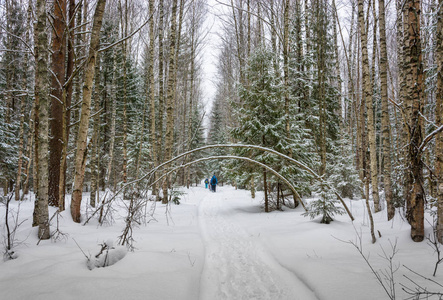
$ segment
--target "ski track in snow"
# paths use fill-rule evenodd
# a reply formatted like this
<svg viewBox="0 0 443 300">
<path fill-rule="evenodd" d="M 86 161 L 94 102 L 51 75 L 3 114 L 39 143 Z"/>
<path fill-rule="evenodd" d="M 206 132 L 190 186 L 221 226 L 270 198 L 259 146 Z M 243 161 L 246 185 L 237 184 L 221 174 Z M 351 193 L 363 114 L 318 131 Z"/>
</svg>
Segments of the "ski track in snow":
<svg viewBox="0 0 443 300">
<path fill-rule="evenodd" d="M 255 238 L 248 234 L 246 230 L 235 224 L 234 220 L 229 218 L 230 213 L 223 205 L 223 193 L 210 193 L 201 200 L 199 208 L 199 223 L 204 241 L 206 254 L 204 268 L 202 273 L 200 299 L 204 300 L 211 299 L 261 299 L 270 299 L 275 300 L 279 299 L 304 300 L 317 299 L 312 291 L 307 287 L 292 273 L 282 267 L 264 248 Z"/>
</svg>

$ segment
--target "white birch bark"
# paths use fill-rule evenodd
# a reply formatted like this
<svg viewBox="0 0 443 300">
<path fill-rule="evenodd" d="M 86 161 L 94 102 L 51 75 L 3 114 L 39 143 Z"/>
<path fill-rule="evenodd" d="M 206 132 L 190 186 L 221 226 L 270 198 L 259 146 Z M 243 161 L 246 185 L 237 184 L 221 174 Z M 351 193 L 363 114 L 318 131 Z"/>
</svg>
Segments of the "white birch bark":
<svg viewBox="0 0 443 300">
<path fill-rule="evenodd" d="M 74 185 L 71 204 L 71 215 L 74 221 L 74 222 L 80 223 L 80 208 L 81 204 L 87 154 L 87 137 L 91 108 L 92 86 L 93 80 L 95 73 L 95 68 L 97 52 L 99 44 L 99 37 L 104 11 L 106 4 L 106 0 L 98 0 L 94 15 L 88 57 L 85 70 L 85 77 L 83 87 L 83 97 L 78 134 L 76 143 L 77 147 L 75 158 L 75 172 Z"/>
</svg>

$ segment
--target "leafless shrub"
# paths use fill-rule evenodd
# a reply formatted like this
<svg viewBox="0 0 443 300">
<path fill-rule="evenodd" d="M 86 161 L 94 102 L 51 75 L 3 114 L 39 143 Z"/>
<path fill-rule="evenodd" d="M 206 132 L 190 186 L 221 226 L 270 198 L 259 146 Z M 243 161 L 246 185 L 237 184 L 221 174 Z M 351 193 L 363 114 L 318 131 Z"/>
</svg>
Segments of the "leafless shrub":
<svg viewBox="0 0 443 300">
<path fill-rule="evenodd" d="M 443 285 L 436 281 L 426 277 L 416 272 L 404 265 L 403 266 L 415 276 L 419 278 L 423 279 L 431 284 L 436 290 L 432 290 L 428 287 L 424 287 L 420 284 L 410 277 L 406 275 L 403 276 L 410 282 L 411 286 L 403 285 L 405 284 L 399 284 L 402 286 L 402 290 L 406 292 L 406 293 L 411 296 L 405 299 L 408 300 L 432 299 L 443 300 L 443 291 L 442 293 Z"/>
<path fill-rule="evenodd" d="M 4 260 L 8 260 L 17 258 L 17 255 L 13 249 L 17 246 L 18 242 L 15 237 L 17 231 L 21 224 L 23 224 L 26 220 L 19 221 L 20 203 L 19 201 L 18 207 L 16 212 L 10 208 L 10 203 L 12 200 L 14 192 L 12 192 L 6 196 L 0 197 L 1 201 L 5 206 L 5 231 L 3 232 L 4 238 L 3 245 L 4 243 L 4 252 L 3 254 Z"/>
<path fill-rule="evenodd" d="M 432 233 L 428 235 L 427 239 L 427 243 L 430 247 L 434 249 L 435 253 L 437 254 L 437 258 L 434 269 L 433 275 L 435 278 L 438 267 L 439 264 L 443 262 L 443 259 L 440 247 L 441 245 L 438 240 L 437 227 L 437 219 L 434 215 L 433 225 L 432 223 Z"/>
</svg>

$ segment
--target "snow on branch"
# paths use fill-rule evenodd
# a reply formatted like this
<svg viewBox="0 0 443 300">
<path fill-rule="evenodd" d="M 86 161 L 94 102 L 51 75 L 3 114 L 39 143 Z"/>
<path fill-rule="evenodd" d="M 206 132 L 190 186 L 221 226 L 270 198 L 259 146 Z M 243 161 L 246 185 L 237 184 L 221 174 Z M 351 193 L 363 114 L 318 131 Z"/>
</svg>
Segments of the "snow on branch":
<svg viewBox="0 0 443 300">
<path fill-rule="evenodd" d="M 442 125 L 436 129 L 425 137 L 423 141 L 419 147 L 419 153 L 420 153 L 425 150 L 426 145 L 439 133 L 443 131 L 443 125 Z"/>
</svg>

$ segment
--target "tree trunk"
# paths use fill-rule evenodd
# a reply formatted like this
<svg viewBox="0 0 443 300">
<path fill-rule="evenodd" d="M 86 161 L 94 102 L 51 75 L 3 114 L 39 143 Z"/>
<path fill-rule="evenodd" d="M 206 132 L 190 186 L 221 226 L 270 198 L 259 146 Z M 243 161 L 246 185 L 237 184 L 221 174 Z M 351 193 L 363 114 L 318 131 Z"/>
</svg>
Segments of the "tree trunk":
<svg viewBox="0 0 443 300">
<path fill-rule="evenodd" d="M 36 199 L 36 209 L 35 214 L 38 226 L 38 237 L 41 239 L 50 239 L 48 203 L 48 181 L 49 125 L 49 101 L 48 97 L 49 85 L 49 80 L 47 66 L 47 62 L 48 52 L 47 47 L 48 39 L 46 31 L 46 21 L 47 17 L 46 10 L 46 1 L 42 0 L 37 0 L 36 9 L 37 21 L 35 25 L 35 38 L 36 44 L 34 52 L 36 59 L 35 88 L 35 95 L 37 103 L 37 109 L 39 117 L 38 130 L 38 169 L 37 173 L 38 179 L 38 195 Z"/>
<path fill-rule="evenodd" d="M 420 24 L 420 0 L 406 0 L 404 8 L 407 15 L 407 21 L 404 25 L 404 29 L 406 37 L 404 46 L 405 68 L 405 82 L 408 88 L 405 100 L 408 122 L 408 132 L 409 136 L 408 151 L 408 171 L 409 186 L 411 186 L 411 196 L 409 209 L 407 213 L 411 226 L 411 238 L 416 242 L 421 242 L 424 238 L 424 201 L 423 178 L 423 164 L 419 147 L 423 139 L 422 135 L 421 120 L 423 91 L 423 73 L 421 49 Z"/>
<path fill-rule="evenodd" d="M 177 95 L 174 97 L 175 107 L 175 119 L 178 120 L 176 123 L 178 125 L 173 128 L 180 128 L 181 125 L 185 126 L 186 113 L 184 115 L 180 125 L 180 117 L 183 115 L 180 113 L 180 109 L 185 110 L 182 108 L 186 106 L 186 102 L 187 82 L 185 78 L 187 77 L 187 70 L 186 64 L 183 64 L 182 69 L 184 69 L 184 72 L 186 75 L 182 74 L 184 85 L 183 99 L 181 102 L 181 107 L 178 102 L 179 101 L 178 97 L 177 88 L 178 83 L 177 82 L 178 65 L 180 54 L 180 45 L 182 36 L 181 33 L 183 24 L 184 4 L 184 0 L 180 0 L 179 10 L 178 15 L 178 23 L 176 48 L 175 55 L 176 69 L 174 73 L 174 95 Z M 177 144 L 181 144 L 183 152 L 185 148 L 185 131 L 176 139 L 183 139 Z M 185 168 L 181 170 L 182 172 L 181 181 L 182 179 L 182 186 L 185 186 L 184 181 L 186 177 L 186 171 L 189 171 L 189 168 Z M 192 13 L 193 15 L 192 20 L 194 20 L 195 10 L 195 5 L 192 5 Z M 179 153 L 181 149 L 175 149 Z M 196 178 L 196 187 L 198 178 Z M 195 27 L 192 24 L 191 27 Z M 193 31 L 194 28 L 190 30 Z"/>
<path fill-rule="evenodd" d="M 362 56 L 362 76 L 364 95 L 367 111 L 367 119 L 368 137 L 370 153 L 370 164 L 372 193 L 374 204 L 375 212 L 380 211 L 379 199 L 378 184 L 376 141 L 374 123 L 374 114 L 371 93 L 371 84 L 369 76 L 369 62 L 367 46 L 367 38 L 363 8 L 364 4 L 364 0 L 359 0 L 358 8 L 359 10 L 359 19 Z"/>
<path fill-rule="evenodd" d="M 165 148 L 165 161 L 169 160 L 172 156 L 173 139 L 174 129 L 174 118 L 173 120 L 174 112 L 175 88 L 175 82 L 176 58 L 175 54 L 176 48 L 176 30 L 177 0 L 173 0 L 172 5 L 172 14 L 170 36 L 169 64 L 168 85 L 167 97 L 166 116 L 166 125 Z M 167 203 L 168 179 L 166 179 L 163 184 L 163 203 Z"/>
<path fill-rule="evenodd" d="M 372 243 L 376 243 L 376 239 L 374 231 L 374 223 L 372 214 L 369 202 L 369 191 L 367 191 L 365 197 L 366 208 L 367 210 L 370 223 L 370 229 L 372 241 Z M 369 185 L 370 184 L 366 183 L 366 186 L 369 187 Z M 368 177 L 367 179 L 366 177 L 366 181 L 369 181 Z"/>
<path fill-rule="evenodd" d="M 122 169 L 123 167 L 123 183 L 127 183 L 127 166 L 128 162 L 127 153 L 127 133 L 128 129 L 127 120 L 127 45 L 126 40 L 122 43 L 123 72 L 123 138 L 122 142 L 123 162 Z M 123 16 L 123 10 L 121 6 L 121 0 L 120 3 L 120 7 L 122 32 L 123 37 L 127 37 L 128 17 L 128 9 L 127 0 L 125 0 L 124 17 Z M 125 199 L 125 191 L 123 195 Z"/>
<path fill-rule="evenodd" d="M 6 90 L 4 93 L 6 108 L 4 119 L 5 124 L 11 125 L 11 118 L 13 110 L 14 97 L 13 92 L 13 76 L 14 72 L 13 63 L 10 59 L 6 62 L 5 71 L 5 82 Z M 4 163 L 2 158 L 1 166 L 2 168 L 1 170 L 3 182 L 3 193 L 6 198 L 9 191 L 9 182 L 11 179 L 8 170 L 8 166 Z M 9 1 L 5 1 L 4 7 L 5 5 L 6 19 L 5 26 L 8 31 L 12 31 L 12 23 L 13 15 L 11 6 L 13 5 Z M 10 34 L 6 34 L 4 43 L 7 49 L 13 50 L 12 41 L 12 37 Z M 2 62 L 3 60 L 3 54 L 2 56 Z"/>
<path fill-rule="evenodd" d="M 99 153 L 99 145 L 100 123 L 100 96 L 101 92 L 99 91 L 100 81 L 100 60 L 101 59 L 97 58 L 95 75 L 94 100 L 94 113 L 93 122 L 92 147 L 90 162 L 91 176 L 90 206 L 94 207 L 96 206 L 96 202 L 99 201 L 99 197 L 97 197 L 99 189 L 99 168 L 100 160 L 98 155 Z"/>
<path fill-rule="evenodd" d="M 159 101 L 158 120 L 158 127 L 156 132 L 157 148 L 157 161 L 159 162 L 164 161 L 163 136 L 164 120 L 163 122 L 164 112 L 164 65 L 163 67 L 164 59 L 164 47 L 163 43 L 164 37 L 164 0 L 160 0 L 158 5 L 159 13 L 159 18 L 158 39 L 159 43 L 158 60 L 158 72 L 159 88 L 158 97 Z M 167 197 L 167 195 L 163 195 L 163 198 Z"/>
<path fill-rule="evenodd" d="M 402 11 L 406 8 L 403 0 L 396 0 L 397 20 L 397 31 L 396 35 L 397 39 L 397 46 L 398 76 L 399 102 L 405 103 L 409 88 L 406 82 L 406 78 L 405 74 L 406 70 L 405 63 L 406 65 L 406 55 L 404 47 L 407 37 L 406 32 L 404 29 L 408 19 L 408 14 Z M 402 125 L 403 127 L 400 133 L 401 146 L 397 148 L 401 149 L 398 154 L 401 158 L 403 173 L 401 174 L 403 178 L 403 194 L 405 199 L 406 213 L 406 218 L 410 223 L 410 212 L 409 212 L 411 205 L 411 189 L 412 191 L 411 183 L 412 181 L 411 174 L 407 169 L 408 154 L 407 145 L 410 139 L 409 136 L 408 120 L 403 119 Z M 409 110 L 405 108 L 406 119 L 410 119 L 407 115 Z"/>
<path fill-rule="evenodd" d="M 252 174 L 250 181 L 250 182 L 251 198 L 254 199 L 255 199 L 255 180 L 253 175 Z"/>
<path fill-rule="evenodd" d="M 20 195 L 21 183 L 23 160 L 23 155 L 25 136 L 25 132 L 24 128 L 25 122 L 25 116 L 26 100 L 28 95 L 27 93 L 21 97 L 20 114 L 19 145 L 18 161 L 17 174 L 15 186 L 15 199 L 16 201 L 20 200 Z M 31 22 L 32 7 L 32 3 L 29 2 L 27 13 L 27 19 L 26 26 L 30 26 Z M 29 54 L 25 52 L 24 59 L 24 68 L 26 72 L 29 70 Z M 22 80 L 23 90 L 28 90 L 27 76 L 24 76 Z M 28 44 L 30 40 L 29 34 L 30 30 L 26 30 L 25 40 Z M 26 175 L 28 175 L 27 168 L 31 160 L 31 156 L 29 155 L 25 170 L 26 170 Z M 29 129 L 30 134 L 28 137 L 33 135 Z M 28 177 L 26 177 L 26 184 L 28 181 Z M 23 187 L 23 196 L 25 191 Z M 28 150 L 26 154 L 28 154 Z"/>
<path fill-rule="evenodd" d="M 22 173 L 23 157 L 24 138 L 25 112 L 27 94 L 21 96 L 20 113 L 20 117 L 19 138 L 19 142 L 18 151 L 19 149 L 18 158 L 17 175 L 15 185 L 15 199 L 16 201 L 20 200 L 21 178 Z M 23 83 L 23 89 L 25 90 L 27 89 L 26 78 L 24 76 Z M 26 58 L 24 65 L 27 66 L 27 60 Z M 27 58 L 27 54 L 26 57 Z"/>
<path fill-rule="evenodd" d="M 241 42 L 241 33 L 239 33 L 239 26 L 241 26 L 237 20 L 237 15 L 235 11 L 235 7 L 233 1 L 234 0 L 231 0 L 231 5 L 234 22 L 234 26 L 236 39 L 237 49 L 237 54 L 239 65 L 239 71 L 240 83 L 243 84 L 244 82 L 244 66 L 242 54 L 241 50 L 243 45 Z"/>
<path fill-rule="evenodd" d="M 268 195 L 267 178 L 267 170 L 265 169 L 263 169 L 263 180 L 264 188 L 265 206 L 265 212 L 269 212 L 269 202 Z"/>
<path fill-rule="evenodd" d="M 286 137 L 290 142 L 290 113 L 289 108 L 290 104 L 289 89 L 289 16 L 290 2 L 289 0 L 285 0 L 284 7 L 284 23 L 283 46 L 283 51 L 284 83 L 285 115 L 285 129 Z M 288 156 L 292 157 L 292 148 L 289 148 Z"/>
<path fill-rule="evenodd" d="M 75 222 L 80 223 L 80 210 L 84 180 L 86 159 L 87 157 L 87 135 L 91 106 L 92 86 L 95 70 L 97 52 L 99 45 L 99 39 L 104 11 L 106 4 L 106 0 L 98 0 L 93 19 L 93 24 L 88 56 L 85 71 L 85 76 L 83 88 L 83 97 L 79 128 L 76 145 L 77 145 L 77 149 L 75 157 L 75 172 L 74 185 L 71 204 L 71 215 L 74 221 Z"/>
<path fill-rule="evenodd" d="M 195 52 L 196 48 L 195 41 L 195 26 L 192 26 L 191 31 L 191 41 L 190 60 L 191 58 L 190 67 L 190 95 L 189 106 L 188 127 L 189 127 L 187 131 L 188 151 L 191 150 L 192 138 L 192 126 L 193 122 L 192 121 L 194 105 L 195 89 L 195 59 L 196 61 Z M 186 184 L 188 188 L 190 181 L 190 168 L 187 168 L 186 177 Z M 195 9 L 193 6 L 193 24 L 195 21 Z"/>
<path fill-rule="evenodd" d="M 117 104 L 116 97 L 116 82 L 117 78 L 116 71 L 116 65 L 117 61 L 115 55 L 115 50 L 113 53 L 113 68 L 111 86 L 111 97 L 112 101 L 111 108 L 111 122 L 110 135 L 109 148 L 109 152 L 108 156 L 109 156 L 108 164 L 106 169 L 106 173 L 105 184 L 106 188 L 110 188 L 110 180 L 112 172 L 112 168 L 114 160 L 115 135 L 116 127 L 116 108 Z"/>
<path fill-rule="evenodd" d="M 436 59 L 436 63 L 438 67 L 437 84 L 436 106 L 435 110 L 436 114 L 436 126 L 443 126 L 443 0 L 439 0 L 439 9 L 437 15 L 438 18 L 437 23 L 437 47 L 436 51 L 437 55 Z M 435 150 L 436 156 L 436 165 L 435 170 L 437 178 L 437 202 L 438 206 L 437 215 L 437 235 L 439 242 L 443 244 L 443 134 L 441 131 L 436 138 Z"/>
<path fill-rule="evenodd" d="M 41 202 L 36 200 L 39 199 L 39 179 L 38 175 L 39 163 L 39 156 L 38 158 L 39 150 L 39 113 L 38 109 L 39 105 L 39 100 L 38 96 L 34 90 L 35 97 L 33 114 L 34 116 L 34 131 L 33 131 L 35 147 L 33 157 L 33 187 L 35 195 L 36 201 L 34 201 L 34 205 L 33 220 L 32 226 L 38 226 L 38 218 L 39 204 Z M 36 59 L 38 53 L 34 53 Z M 36 41 L 36 33 L 34 32 L 35 37 L 34 38 Z"/>
<path fill-rule="evenodd" d="M 277 33 L 276 29 L 274 13 L 270 12 L 270 28 L 271 28 L 270 32 L 271 48 L 273 52 L 273 53 L 277 53 Z M 273 63 L 274 71 L 277 76 L 280 76 L 279 71 L 278 59 L 274 59 Z M 274 0 L 270 0 L 270 7 L 273 12 L 274 9 Z"/>
<path fill-rule="evenodd" d="M 52 69 L 51 100 L 51 116 L 50 120 L 51 134 L 49 148 L 50 152 L 49 171 L 49 205 L 54 206 L 59 206 L 59 188 L 64 188 L 59 186 L 60 180 L 60 166 L 62 155 L 63 142 L 64 138 L 63 131 L 63 110 L 64 100 L 63 94 L 65 79 L 66 42 L 65 27 L 66 29 L 66 0 L 58 0 L 53 2 L 53 14 L 52 55 L 52 59 L 51 63 Z"/>
<path fill-rule="evenodd" d="M 35 112 L 34 114 L 36 102 L 34 102 L 31 109 L 31 116 L 30 118 L 28 128 L 29 126 L 29 133 L 27 149 L 26 151 L 28 160 L 27 159 L 24 175 L 26 179 L 25 180 L 23 184 L 23 191 L 22 200 L 29 192 L 29 187 L 30 171 L 33 160 L 34 161 L 33 157 L 34 153 L 33 151 L 34 145 L 34 135 L 35 125 L 34 118 Z"/>
<path fill-rule="evenodd" d="M 385 196 L 387 207 L 387 212 L 388 220 L 391 220 L 395 214 L 395 209 L 392 197 L 391 176 L 392 170 L 391 163 L 390 118 L 389 114 L 388 95 L 387 70 L 388 58 L 387 54 L 386 37 L 385 12 L 385 0 L 379 0 L 379 23 L 380 45 L 380 70 L 381 92 L 382 118 L 382 136 L 383 158 L 383 176 Z"/>
<path fill-rule="evenodd" d="M 73 75 L 75 50 L 74 46 L 75 40 L 74 35 L 75 21 L 75 0 L 69 0 L 68 34 L 67 49 L 67 64 L 65 80 L 65 85 L 63 91 L 63 118 L 62 133 L 63 137 L 62 144 L 61 162 L 60 163 L 59 188 L 58 207 L 60 211 L 64 211 L 65 209 L 66 174 L 67 168 L 67 152 L 69 140 L 70 124 L 71 107 L 73 88 L 73 79 L 70 77 Z"/>
<path fill-rule="evenodd" d="M 156 136 L 157 136 L 156 127 L 156 116 L 155 93 L 155 81 L 154 74 L 155 46 L 154 23 L 154 18 L 152 17 L 149 22 L 149 35 L 150 39 L 149 44 L 149 56 L 150 60 L 148 68 L 148 76 L 150 91 L 149 90 L 150 106 L 150 135 L 151 157 L 154 168 L 158 166 L 157 141 Z M 149 10 L 150 14 L 154 14 L 154 4 L 155 0 L 149 0 Z M 156 186 L 152 186 L 152 194 L 157 196 L 157 190 Z M 154 175 L 154 182 L 156 179 L 156 175 Z"/>
<path fill-rule="evenodd" d="M 322 177 L 326 172 L 327 138 L 326 139 L 327 124 L 326 98 L 325 100 L 326 93 L 325 89 L 326 81 L 325 75 L 326 69 L 326 36 L 327 34 L 326 29 L 327 25 L 325 19 L 326 9 L 321 1 L 315 3 L 316 7 L 316 23 L 318 35 L 318 54 L 317 63 L 318 67 L 317 78 L 318 83 L 319 119 L 319 132 L 320 164 L 320 168 L 319 173 Z"/>
<path fill-rule="evenodd" d="M 338 42 L 337 21 L 335 17 L 332 17 L 333 19 L 334 44 L 335 63 L 336 67 L 335 73 L 334 73 L 337 78 L 337 88 L 339 95 L 342 95 L 342 81 L 340 71 L 340 62 Z M 337 113 L 341 116 L 345 116 L 344 111 L 344 106 L 340 103 L 345 102 L 342 96 L 339 97 L 340 105 L 339 103 L 340 109 Z M 343 131 L 346 131 L 345 130 L 344 121 L 340 122 L 341 127 L 339 128 Z M 332 1 L 333 10 L 336 12 L 336 5 L 335 0 Z M 346 118 L 342 118 L 343 121 Z"/>
<path fill-rule="evenodd" d="M 251 13 L 250 0 L 247 0 L 247 55 L 249 58 L 251 47 Z"/>
<path fill-rule="evenodd" d="M 362 95 L 360 109 L 360 118 L 362 135 L 361 140 L 362 149 L 361 156 L 361 161 L 363 169 L 364 184 L 366 189 L 365 193 L 366 205 L 370 223 L 372 242 L 374 244 L 376 240 L 374 232 L 374 224 L 372 216 L 372 212 L 369 203 L 369 176 L 366 150 L 366 146 L 364 109 L 365 107 L 364 102 L 370 102 L 371 105 L 366 105 L 367 113 L 368 115 L 372 115 L 372 101 L 370 93 L 371 87 L 369 76 L 369 62 L 367 48 L 367 39 L 364 15 L 364 0 L 358 0 L 358 16 L 360 35 L 360 48 L 362 52 L 362 88 L 364 91 L 364 95 Z M 368 136 L 371 132 L 369 129 L 371 127 L 370 123 L 372 119 L 368 118 Z M 375 129 L 372 126 L 372 131 Z M 375 198 L 374 203 L 375 205 Z"/>
</svg>

